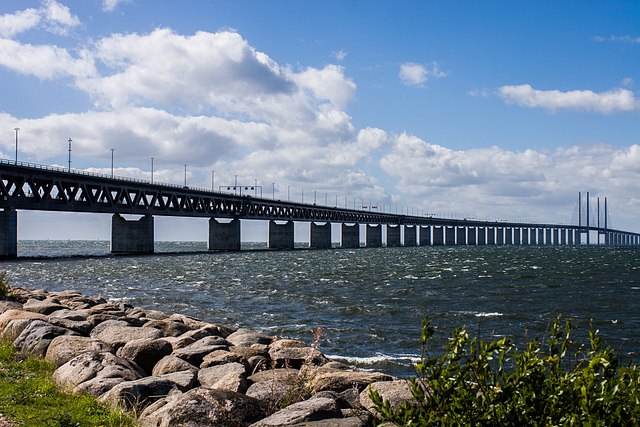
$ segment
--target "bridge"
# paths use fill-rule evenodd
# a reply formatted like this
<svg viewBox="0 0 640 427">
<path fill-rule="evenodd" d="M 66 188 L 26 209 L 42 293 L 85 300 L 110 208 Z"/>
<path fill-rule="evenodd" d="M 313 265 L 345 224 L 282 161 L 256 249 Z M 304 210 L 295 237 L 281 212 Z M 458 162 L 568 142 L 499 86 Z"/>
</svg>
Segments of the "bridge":
<svg viewBox="0 0 640 427">
<path fill-rule="evenodd" d="M 204 189 L 96 174 L 83 171 L 0 159 L 0 258 L 17 257 L 17 210 L 28 210 L 107 213 L 113 214 L 111 232 L 111 253 L 152 253 L 154 249 L 154 216 L 209 217 L 208 250 L 240 250 L 241 219 L 262 220 L 268 221 L 268 249 L 290 249 L 294 247 L 294 222 L 309 222 L 309 246 L 315 248 L 332 248 L 331 224 L 340 223 L 340 247 L 351 248 L 360 247 L 360 224 L 364 225 L 364 243 L 366 247 L 378 247 L 383 245 L 382 233 L 385 228 L 387 246 L 492 245 L 572 245 L 590 243 L 590 232 L 597 232 L 599 243 L 601 234 L 608 245 L 640 245 L 640 234 L 611 229 L 606 226 L 589 226 L 587 197 L 587 220 L 583 226 L 581 219 L 574 225 L 455 219 L 385 213 L 284 201 L 211 191 Z M 122 215 L 141 215 L 138 220 L 127 220 Z"/>
</svg>

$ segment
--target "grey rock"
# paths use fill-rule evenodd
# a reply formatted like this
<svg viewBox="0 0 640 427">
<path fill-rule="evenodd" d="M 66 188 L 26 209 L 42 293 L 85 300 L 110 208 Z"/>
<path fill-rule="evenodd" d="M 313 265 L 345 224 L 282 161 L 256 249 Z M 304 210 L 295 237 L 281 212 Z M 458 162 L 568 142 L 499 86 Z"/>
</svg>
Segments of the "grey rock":
<svg viewBox="0 0 640 427">
<path fill-rule="evenodd" d="M 372 389 L 377 391 L 384 400 L 388 400 L 392 409 L 395 410 L 406 402 L 413 403 L 417 403 L 411 392 L 411 388 L 410 383 L 406 380 L 399 380 L 397 381 L 375 382 L 366 387 L 360 394 L 360 404 L 377 418 L 382 420 L 381 414 L 374 409 L 373 403 L 369 397 L 370 391 Z"/>
<path fill-rule="evenodd" d="M 48 315 L 58 310 L 66 308 L 58 303 L 47 301 L 41 301 L 34 299 L 29 299 L 23 306 L 23 310 L 37 313 L 41 314 Z"/>
<path fill-rule="evenodd" d="M 356 372 L 346 371 L 338 371 L 334 372 L 317 373 L 312 379 L 310 384 L 313 390 L 317 392 L 325 390 L 335 391 L 339 393 L 350 388 L 357 388 L 359 392 L 373 382 L 384 381 L 391 381 L 395 378 L 385 374 L 377 372 L 366 372 L 360 371 Z"/>
<path fill-rule="evenodd" d="M 337 418 L 341 418 L 342 414 L 334 399 L 320 397 L 311 399 L 293 404 L 284 408 L 268 417 L 261 420 L 251 425 L 251 427 L 284 426 L 289 426 L 301 423 L 326 419 Z"/>
<path fill-rule="evenodd" d="M 3 300 L 1 301 L 0 302 L 0 314 L 1 314 L 9 310 L 22 310 L 22 304 L 18 302 L 14 301 Z"/>
<path fill-rule="evenodd" d="M 9 322 L 4 329 L 5 330 L 0 330 L 0 338 L 9 341 L 14 341 L 22 332 L 28 325 L 34 321 L 42 321 L 41 319 L 29 318 L 21 318 L 19 319 L 14 319 Z"/>
<path fill-rule="evenodd" d="M 173 355 L 169 355 L 164 357 L 153 366 L 152 375 L 154 376 L 158 376 L 171 373 L 176 372 L 187 370 L 192 372 L 197 375 L 199 368 Z"/>
<path fill-rule="evenodd" d="M 117 350 L 117 355 L 134 362 L 139 366 L 150 376 L 156 363 L 164 357 L 170 355 L 172 351 L 171 345 L 167 342 L 161 339 L 145 338 L 140 339 L 135 339 L 126 343 L 125 345 Z"/>
<path fill-rule="evenodd" d="M 89 322 L 85 320 L 72 320 L 68 318 L 60 317 L 49 316 L 49 321 L 52 325 L 62 327 L 73 331 L 83 336 L 87 337 L 90 333 L 94 326 Z"/>
<path fill-rule="evenodd" d="M 164 427 L 181 426 L 185 427 L 230 426 L 245 426 L 264 417 L 266 412 L 258 400 L 242 394 L 226 390 L 197 388 L 180 395 L 167 399 L 166 403 L 151 413 L 145 411 L 139 420 L 141 425 L 147 427 Z"/>
<path fill-rule="evenodd" d="M 41 320 L 46 321 L 48 320 L 47 316 L 37 313 L 27 311 L 23 310 L 9 309 L 0 315 L 0 332 L 2 332 L 11 321 L 17 319 L 37 319 Z"/>
<path fill-rule="evenodd" d="M 280 367 L 289 366 L 295 368 L 300 368 L 303 364 L 320 366 L 331 361 L 319 351 L 311 347 L 277 347 L 269 349 L 269 356 L 275 367 Z"/>
<path fill-rule="evenodd" d="M 263 381 L 254 383 L 250 385 L 246 392 L 246 395 L 253 397 L 261 401 L 265 406 L 273 408 L 277 407 L 280 403 L 287 395 L 291 389 L 293 387 L 285 382 L 277 381 L 273 381 Z"/>
<path fill-rule="evenodd" d="M 113 319 L 110 319 L 102 321 L 93 328 L 90 334 L 91 337 L 94 338 L 100 333 L 104 330 L 110 327 L 115 326 L 126 327 L 130 326 L 129 323 L 123 320 Z M 92 316 L 87 317 L 91 318 Z"/>
<path fill-rule="evenodd" d="M 177 337 L 192 329 L 180 322 L 175 321 L 159 320 L 150 320 L 143 324 L 143 327 L 149 327 L 157 329 L 161 331 L 165 337 Z"/>
<path fill-rule="evenodd" d="M 246 329 L 239 329 L 225 338 L 235 346 L 249 347 L 253 344 L 270 344 L 274 341 L 274 337 L 269 336 L 253 331 Z"/>
<path fill-rule="evenodd" d="M 153 328 L 147 328 L 127 326 L 113 325 L 114 326 L 109 326 L 95 335 L 92 330 L 91 336 L 112 345 L 116 348 L 120 348 L 130 341 L 146 338 L 147 339 L 157 339 L 162 337 L 162 332 Z"/>
<path fill-rule="evenodd" d="M 174 350 L 172 355 L 179 357 L 195 366 L 199 366 L 206 355 L 216 350 L 228 349 L 229 343 L 224 339 L 220 337 L 207 336 L 186 347 Z M 149 327 L 144 329 L 150 329 Z"/>
<path fill-rule="evenodd" d="M 203 387 L 216 388 L 212 386 L 215 384 L 225 376 L 230 373 L 234 373 L 242 375 L 246 374 L 244 365 L 235 362 L 221 365 L 218 365 L 202 369 L 198 373 L 198 380 Z"/>
<path fill-rule="evenodd" d="M 47 349 L 45 360 L 49 361 L 58 366 L 61 366 L 80 354 L 87 352 L 114 352 L 113 347 L 102 341 L 88 337 L 68 335 L 61 335 L 53 339 Z"/>
<path fill-rule="evenodd" d="M 204 357 L 202 362 L 199 368 L 205 368 L 213 366 L 220 365 L 228 363 L 238 362 L 242 359 L 238 355 L 229 351 L 223 350 L 215 350 Z"/>
<path fill-rule="evenodd" d="M 17 351 L 23 356 L 39 357 L 41 358 L 45 357 L 49 345 L 54 338 L 61 335 L 77 335 L 77 333 L 67 329 L 51 325 L 50 323 L 39 320 L 35 320 L 26 327 L 15 340 L 13 344 Z"/>
</svg>

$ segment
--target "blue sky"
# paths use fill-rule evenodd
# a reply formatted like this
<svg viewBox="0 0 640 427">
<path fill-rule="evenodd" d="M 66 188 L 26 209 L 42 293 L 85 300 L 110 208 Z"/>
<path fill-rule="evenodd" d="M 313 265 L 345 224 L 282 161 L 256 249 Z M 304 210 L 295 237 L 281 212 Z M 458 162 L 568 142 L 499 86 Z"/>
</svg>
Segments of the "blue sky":
<svg viewBox="0 0 640 427">
<path fill-rule="evenodd" d="M 21 128 L 19 160 L 66 166 L 68 138 L 73 138 L 72 167 L 110 174 L 111 147 L 117 175 L 148 179 L 153 155 L 155 180 L 182 184 L 187 163 L 189 185 L 211 188 L 211 170 L 215 170 L 216 186 L 233 182 L 237 174 L 240 183 L 259 183 L 269 197 L 275 185 L 277 197 L 311 200 L 315 190 L 318 203 L 352 203 L 447 216 L 562 222 L 572 221 L 578 190 L 608 199 L 613 227 L 640 232 L 640 200 L 637 189 L 640 176 L 640 91 L 640 3 L 633 1 L 545 2 L 477 1 L 189 1 L 11 0 L 0 3 L 0 157 L 14 159 L 15 127 Z M 19 238 L 108 238 L 108 216 L 19 213 Z M 156 231 L 156 239 L 201 239 L 202 224 L 180 220 L 179 232 Z"/>
</svg>

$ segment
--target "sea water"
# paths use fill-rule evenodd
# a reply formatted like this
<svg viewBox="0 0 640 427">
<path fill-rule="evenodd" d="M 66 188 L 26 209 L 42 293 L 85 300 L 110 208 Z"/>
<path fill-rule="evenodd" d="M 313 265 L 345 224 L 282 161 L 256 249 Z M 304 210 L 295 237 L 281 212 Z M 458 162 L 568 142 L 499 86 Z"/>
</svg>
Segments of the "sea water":
<svg viewBox="0 0 640 427">
<path fill-rule="evenodd" d="M 439 355 L 455 327 L 465 326 L 471 335 L 486 340 L 507 336 L 520 344 L 537 336 L 544 337 L 550 321 L 559 315 L 573 319 L 579 329 L 575 337 L 585 340 L 590 329 L 598 329 L 606 344 L 615 349 L 622 359 L 638 359 L 640 348 L 640 249 L 629 247 L 579 246 L 480 246 L 414 247 L 276 251 L 260 250 L 265 245 L 245 244 L 242 252 L 206 252 L 205 242 L 156 242 L 156 255 L 110 256 L 108 241 L 20 241 L 18 247 L 19 260 L 0 262 L 0 269 L 7 271 L 11 284 L 57 291 L 69 289 L 150 309 L 188 314 L 209 322 L 252 329 L 280 337 L 312 341 L 314 333 L 321 326 L 320 350 L 334 359 L 404 377 L 411 376 L 421 353 L 419 341 L 421 322 L 427 315 L 437 330 L 427 349 L 431 355 Z"/>
</svg>

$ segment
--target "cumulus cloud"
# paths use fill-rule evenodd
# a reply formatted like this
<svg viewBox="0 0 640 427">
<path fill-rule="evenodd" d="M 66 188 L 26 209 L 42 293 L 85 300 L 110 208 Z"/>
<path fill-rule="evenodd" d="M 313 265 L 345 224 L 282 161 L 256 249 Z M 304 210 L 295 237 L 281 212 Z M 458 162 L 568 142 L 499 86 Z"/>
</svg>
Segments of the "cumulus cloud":
<svg viewBox="0 0 640 427">
<path fill-rule="evenodd" d="M 635 44 L 639 44 L 640 42 L 640 37 L 636 37 L 625 35 L 627 36 L 618 36 L 612 35 L 607 37 L 599 36 L 594 37 L 596 41 L 603 42 L 609 41 L 614 42 L 622 42 Z"/>
<path fill-rule="evenodd" d="M 71 14 L 69 8 L 56 2 L 55 0 L 42 0 L 41 7 L 37 9 L 31 8 L 11 14 L 0 15 L 0 36 L 5 37 L 12 37 L 25 31 L 40 27 L 50 32 L 63 35 L 68 33 L 70 28 L 80 25 L 80 21 L 77 16 Z"/>
<path fill-rule="evenodd" d="M 528 84 L 513 86 L 504 86 L 498 89 L 498 94 L 508 103 L 513 103 L 523 106 L 533 108 L 541 107 L 553 112 L 563 109 L 579 112 L 591 112 L 609 114 L 624 112 L 640 112 L 640 104 L 632 91 L 620 88 L 598 93 L 588 90 L 577 90 L 564 92 L 556 90 L 543 91 L 534 89 Z"/>
<path fill-rule="evenodd" d="M 422 87 L 429 77 L 438 78 L 444 77 L 448 74 L 440 70 L 438 63 L 434 62 L 428 65 L 408 62 L 401 65 L 399 75 L 402 83 L 408 86 L 418 86 Z"/>
</svg>

